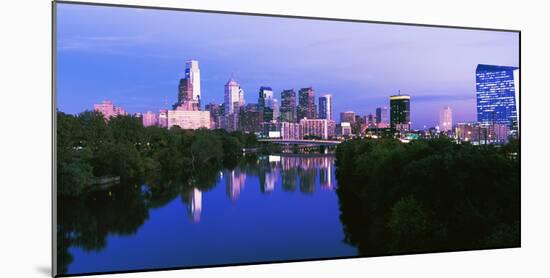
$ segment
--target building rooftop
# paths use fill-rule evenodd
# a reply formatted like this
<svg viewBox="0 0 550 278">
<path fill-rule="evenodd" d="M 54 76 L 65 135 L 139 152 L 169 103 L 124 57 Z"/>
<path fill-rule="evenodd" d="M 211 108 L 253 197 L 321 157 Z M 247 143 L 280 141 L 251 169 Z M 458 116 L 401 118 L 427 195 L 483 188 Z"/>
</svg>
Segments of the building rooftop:
<svg viewBox="0 0 550 278">
<path fill-rule="evenodd" d="M 476 68 L 476 72 L 483 71 L 495 71 L 510 70 L 514 70 L 518 69 L 518 67 L 506 66 L 492 65 L 482 64 L 478 64 Z"/>
</svg>

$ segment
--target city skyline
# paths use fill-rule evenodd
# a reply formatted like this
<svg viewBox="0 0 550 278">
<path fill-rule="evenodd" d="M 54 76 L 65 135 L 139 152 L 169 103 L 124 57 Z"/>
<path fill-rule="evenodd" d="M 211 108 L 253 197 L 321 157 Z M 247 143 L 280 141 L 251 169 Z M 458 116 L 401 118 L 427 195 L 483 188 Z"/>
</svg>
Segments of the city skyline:
<svg viewBox="0 0 550 278">
<path fill-rule="evenodd" d="M 513 33 L 426 27 L 262 17 L 242 17 L 232 15 L 138 9 L 140 16 L 135 16 L 136 10 L 111 7 L 88 7 L 61 4 L 58 8 L 57 94 L 59 110 L 73 114 L 92 109 L 93 104 L 108 99 L 132 113 L 167 109 L 176 101 L 178 81 L 185 76 L 185 63 L 189 60 L 199 60 L 201 64 L 201 106 L 210 102 L 223 103 L 224 85 L 233 76 L 242 86 L 246 103 L 257 103 L 257 91 L 262 86 L 270 86 L 281 104 L 280 92 L 291 88 L 297 93 L 302 88 L 313 86 L 317 98 L 325 94 L 333 95 L 333 115 L 350 110 L 362 116 L 374 113 L 376 108 L 389 106 L 388 98 L 399 90 L 412 96 L 411 107 L 411 125 L 415 129 L 437 125 L 441 107 L 452 106 L 454 121 L 475 121 L 476 115 L 475 67 L 480 63 L 511 66 L 518 66 L 518 35 Z M 339 38 L 327 39 L 324 35 L 327 28 Z M 178 31 L 178 26 L 200 26 L 191 30 Z M 137 20 L 147 16 L 147 26 Z M 224 21 L 224 27 L 215 26 L 218 21 Z M 285 41 L 279 40 L 280 34 L 284 34 Z M 136 23 L 122 25 L 115 22 Z M 225 44 L 224 52 L 218 48 Z"/>
</svg>

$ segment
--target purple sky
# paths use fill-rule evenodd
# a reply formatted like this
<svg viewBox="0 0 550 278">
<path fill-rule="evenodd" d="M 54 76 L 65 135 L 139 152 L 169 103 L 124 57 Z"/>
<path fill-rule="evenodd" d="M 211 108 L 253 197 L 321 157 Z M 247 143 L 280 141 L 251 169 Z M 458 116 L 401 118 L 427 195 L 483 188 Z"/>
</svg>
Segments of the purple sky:
<svg viewBox="0 0 550 278">
<path fill-rule="evenodd" d="M 389 96 L 399 91 L 411 95 L 411 120 L 414 128 L 437 125 L 440 108 L 451 105 L 455 122 L 475 120 L 475 69 L 478 64 L 519 66 L 519 37 L 517 33 L 330 21 L 250 16 L 64 4 L 58 4 L 57 32 L 57 103 L 60 110 L 70 114 L 93 108 L 93 104 L 108 98 L 131 113 L 166 108 L 177 100 L 177 85 L 185 70 L 185 61 L 191 59 L 200 60 L 202 102 L 223 102 L 224 85 L 232 75 L 244 87 L 246 103 L 256 103 L 259 86 L 272 86 L 279 100 L 282 89 L 313 87 L 318 95 L 332 93 L 335 119 L 339 119 L 339 112 L 351 110 L 363 115 L 375 112 L 376 106 L 389 106 Z"/>
</svg>

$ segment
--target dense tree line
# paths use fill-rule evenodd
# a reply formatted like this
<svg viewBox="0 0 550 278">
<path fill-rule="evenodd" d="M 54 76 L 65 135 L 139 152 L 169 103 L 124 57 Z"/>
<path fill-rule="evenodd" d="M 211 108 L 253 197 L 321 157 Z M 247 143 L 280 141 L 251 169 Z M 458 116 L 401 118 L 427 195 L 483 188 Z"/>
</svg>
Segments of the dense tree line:
<svg viewBox="0 0 550 278">
<path fill-rule="evenodd" d="M 131 116 L 118 116 L 106 121 L 100 113 L 87 111 L 74 116 L 59 112 L 57 114 L 57 173 L 58 191 L 61 195 L 74 196 L 81 193 L 99 177 L 117 176 L 123 179 L 162 179 L 167 182 L 209 174 L 209 169 L 216 169 L 225 164 L 235 164 L 238 157 L 242 156 L 242 148 L 257 147 L 256 135 L 237 132 L 229 133 L 223 130 L 183 130 L 175 126 L 169 130 L 153 126 L 144 128 L 140 118 Z"/>
<path fill-rule="evenodd" d="M 336 156 L 337 177 L 339 182 L 338 193 L 342 220 L 347 241 L 359 248 L 361 255 L 379 255 L 508 247 L 520 246 L 520 173 L 518 141 L 513 141 L 505 146 L 475 146 L 468 144 L 457 144 L 446 138 L 425 141 L 414 141 L 406 145 L 396 140 L 350 140 L 338 145 Z"/>
</svg>

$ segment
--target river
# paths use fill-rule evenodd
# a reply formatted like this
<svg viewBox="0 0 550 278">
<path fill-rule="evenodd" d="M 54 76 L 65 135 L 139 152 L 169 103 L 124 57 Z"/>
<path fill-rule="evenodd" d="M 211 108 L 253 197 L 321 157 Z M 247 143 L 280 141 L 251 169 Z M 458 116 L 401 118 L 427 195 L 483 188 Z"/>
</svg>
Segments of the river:
<svg viewBox="0 0 550 278">
<path fill-rule="evenodd" d="M 158 193 L 147 185 L 123 185 L 90 194 L 84 199 L 64 203 L 61 225 L 62 236 L 58 237 L 65 248 L 60 257 L 66 274 L 221 265 L 278 261 L 301 260 L 357 256 L 356 248 L 344 243 L 344 233 L 339 217 L 340 211 L 336 192 L 337 182 L 335 176 L 334 155 L 272 155 L 259 157 L 256 161 L 240 165 L 230 170 L 221 170 L 210 185 Z"/>
</svg>

